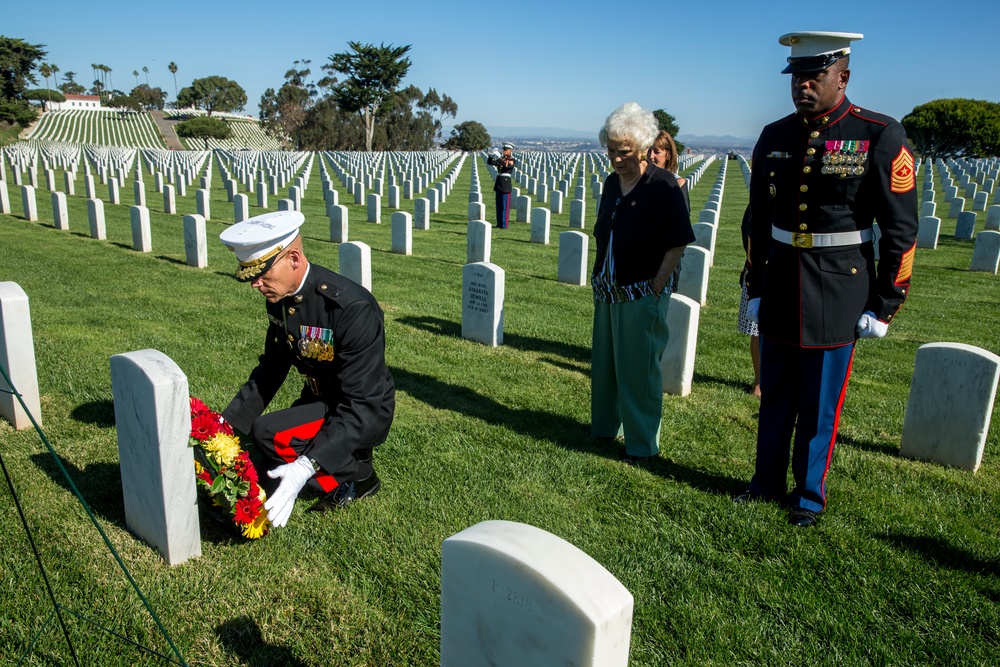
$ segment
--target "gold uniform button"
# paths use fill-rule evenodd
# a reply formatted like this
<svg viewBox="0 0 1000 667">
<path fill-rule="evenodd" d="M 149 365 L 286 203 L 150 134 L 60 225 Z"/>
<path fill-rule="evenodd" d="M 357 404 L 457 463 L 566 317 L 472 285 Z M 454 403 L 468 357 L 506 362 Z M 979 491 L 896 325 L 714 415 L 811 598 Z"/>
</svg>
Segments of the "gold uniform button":
<svg viewBox="0 0 1000 667">
<path fill-rule="evenodd" d="M 294 336 L 290 334 L 289 333 L 287 337 L 289 341 L 294 341 Z"/>
<path fill-rule="evenodd" d="M 816 149 L 813 147 L 811 147 L 807 149 L 807 155 L 813 155 L 816 153 Z"/>
<path fill-rule="evenodd" d="M 808 229 L 808 225 L 806 223 L 802 223 L 798 226 L 801 231 L 805 231 Z"/>
<path fill-rule="evenodd" d="M 804 184 L 800 185 L 800 191 L 803 192 L 803 193 L 808 191 L 808 185 Z"/>
<path fill-rule="evenodd" d="M 852 267 L 851 270 L 852 275 L 858 273 L 858 269 L 856 267 Z"/>
<path fill-rule="evenodd" d="M 775 176 L 775 172 L 773 171 L 771 171 L 770 174 L 771 177 L 774 177 Z"/>
<path fill-rule="evenodd" d="M 320 287 L 320 289 L 324 291 L 328 288 L 326 284 L 321 284 Z"/>
<path fill-rule="evenodd" d="M 803 173 L 809 174 L 810 172 L 811 174 L 811 167 L 807 165 L 803 169 Z"/>
<path fill-rule="evenodd" d="M 808 207 L 807 204 L 803 203 L 799 205 L 799 210 L 802 211 L 806 211 Z"/>
<path fill-rule="evenodd" d="M 288 312 L 289 315 L 294 315 L 296 311 L 297 310 L 293 307 L 289 307 L 287 312 Z"/>
<path fill-rule="evenodd" d="M 817 131 L 813 131 L 810 133 L 810 137 L 812 138 L 816 138 L 819 136 L 819 132 Z"/>
</svg>

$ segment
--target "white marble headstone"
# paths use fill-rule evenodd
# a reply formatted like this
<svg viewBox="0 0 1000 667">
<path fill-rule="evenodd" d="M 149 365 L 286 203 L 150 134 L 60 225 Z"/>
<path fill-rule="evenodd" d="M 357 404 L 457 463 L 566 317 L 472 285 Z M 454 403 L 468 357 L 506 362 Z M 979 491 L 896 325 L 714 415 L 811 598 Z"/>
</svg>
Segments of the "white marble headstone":
<svg viewBox="0 0 1000 667">
<path fill-rule="evenodd" d="M 102 200 L 93 198 L 87 200 L 88 219 L 91 239 L 106 240 L 106 228 L 104 212 L 104 204 Z"/>
<path fill-rule="evenodd" d="M 709 269 L 711 253 L 707 250 L 697 246 L 689 245 L 684 252 L 681 263 L 681 270 L 678 282 L 677 292 L 693 300 L 702 306 L 706 304 L 708 287 Z"/>
<path fill-rule="evenodd" d="M 531 243 L 548 245 L 550 236 L 550 211 L 545 208 L 535 208 L 531 210 L 530 231 L 530 241 Z"/>
<path fill-rule="evenodd" d="M 211 209 L 210 190 L 203 188 L 196 191 L 196 212 L 206 220 L 211 220 Z"/>
<path fill-rule="evenodd" d="M 361 242 L 344 242 L 339 247 L 339 273 L 353 281 L 372 291 L 371 259 L 371 247 Z"/>
<path fill-rule="evenodd" d="M 206 268 L 208 263 L 207 255 L 206 222 L 202 215 L 191 214 L 183 217 L 183 226 L 186 264 L 199 268 Z"/>
<path fill-rule="evenodd" d="M 412 255 L 412 217 L 410 213 L 402 211 L 394 211 L 391 217 L 391 236 L 392 252 L 396 254 Z M 369 198 L 379 196 L 375 194 L 370 194 Z"/>
<path fill-rule="evenodd" d="M 904 419 L 900 450 L 902 456 L 935 461 L 975 472 L 980 465 L 988 431 L 1000 373 L 1000 357 L 984 349 L 960 343 L 927 343 L 917 350 L 912 381 Z"/>
<path fill-rule="evenodd" d="M 234 213 L 234 223 L 238 223 L 247 220 L 249 217 L 249 206 L 248 195 L 242 193 L 238 193 L 233 197 Z"/>
<path fill-rule="evenodd" d="M 1000 266 L 1000 231 L 981 231 L 976 235 L 970 268 L 971 271 L 981 271 L 996 275 Z"/>
<path fill-rule="evenodd" d="M 381 224 L 381 196 L 374 192 L 367 195 L 367 222 L 378 224 Z"/>
<path fill-rule="evenodd" d="M 958 213 L 954 238 L 960 240 L 971 240 L 974 235 L 976 219 L 976 214 L 971 211 L 962 211 Z"/>
<path fill-rule="evenodd" d="M 583 286 L 588 283 L 588 255 L 589 237 L 582 232 L 570 230 L 559 234 L 559 248 L 557 274 L 557 281 L 574 285 Z"/>
<path fill-rule="evenodd" d="M 142 252 L 151 252 L 151 235 L 149 213 L 147 207 L 133 206 L 130 209 L 130 219 L 133 243 L 133 249 Z"/>
<path fill-rule="evenodd" d="M 466 263 L 474 263 L 478 262 L 489 263 L 491 256 L 492 225 L 484 220 L 476 220 L 474 221 L 469 221 L 467 227 L 467 254 Z"/>
<path fill-rule="evenodd" d="M 0 364 L 23 400 L 25 405 L 38 424 L 42 425 L 42 420 L 28 296 L 16 282 L 0 282 Z M 0 375 L 0 416 L 18 430 L 32 427 L 31 422 L 20 402 L 11 392 L 11 387 Z"/>
<path fill-rule="evenodd" d="M 51 195 L 53 213 L 54 225 L 56 229 L 65 230 L 69 230 L 69 220 L 66 197 L 65 193 L 54 191 Z"/>
<path fill-rule="evenodd" d="M 565 540 L 533 526 L 506 521 L 484 521 L 445 539 L 442 545 L 441 586 L 441 667 L 501 666 L 508 667 L 626 667 L 628 662 L 634 599 L 627 589 L 594 559 Z"/>
<path fill-rule="evenodd" d="M 327 211 L 330 224 L 330 241 L 336 243 L 344 243 L 348 241 L 348 230 L 349 226 L 348 221 L 349 214 L 346 205 L 330 204 Z"/>
<path fill-rule="evenodd" d="M 581 199 L 574 199 L 570 201 L 570 219 L 569 226 L 572 228 L 585 229 L 585 201 Z"/>
<path fill-rule="evenodd" d="M 480 342 L 495 347 L 503 343 L 504 298 L 505 286 L 505 272 L 500 266 L 486 262 L 464 264 L 462 272 L 463 277 L 462 294 L 462 337 Z"/>
<path fill-rule="evenodd" d="M 414 200 L 414 210 L 413 221 L 415 229 L 426 230 L 430 229 L 429 218 L 430 210 L 430 201 L 426 198 L 418 198 Z"/>
<path fill-rule="evenodd" d="M 700 305 L 694 300 L 680 294 L 671 294 L 667 318 L 669 337 L 660 362 L 663 389 L 664 393 L 682 396 L 686 396 L 691 393 L 695 362 L 700 312 Z"/>
<path fill-rule="evenodd" d="M 191 427 L 188 384 L 186 376 L 170 358 L 156 350 L 149 349 L 111 356 L 110 365 L 126 522 L 128 529 L 158 550 L 168 565 L 175 565 L 201 555 L 201 551 L 193 457 L 188 441 Z"/>
<path fill-rule="evenodd" d="M 37 203 L 35 189 L 32 185 L 21 185 L 22 203 L 25 221 L 38 221 Z"/>
</svg>

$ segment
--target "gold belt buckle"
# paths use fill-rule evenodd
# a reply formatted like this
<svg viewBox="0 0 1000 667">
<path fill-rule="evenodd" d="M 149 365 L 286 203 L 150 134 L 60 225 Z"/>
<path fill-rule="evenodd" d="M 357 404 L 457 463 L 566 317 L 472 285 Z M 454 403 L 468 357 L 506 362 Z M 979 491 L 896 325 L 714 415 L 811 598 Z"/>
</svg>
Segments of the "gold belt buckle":
<svg viewBox="0 0 1000 667">
<path fill-rule="evenodd" d="M 799 233 L 793 233 L 792 246 L 798 248 L 813 248 L 813 239 L 811 233 Z"/>
</svg>

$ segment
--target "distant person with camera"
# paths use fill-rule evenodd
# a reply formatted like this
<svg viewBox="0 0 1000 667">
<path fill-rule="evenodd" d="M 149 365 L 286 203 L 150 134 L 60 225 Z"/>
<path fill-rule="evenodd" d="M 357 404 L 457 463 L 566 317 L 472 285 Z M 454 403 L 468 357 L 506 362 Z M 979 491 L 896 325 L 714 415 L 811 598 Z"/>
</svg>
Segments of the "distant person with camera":
<svg viewBox="0 0 1000 667">
<path fill-rule="evenodd" d="M 515 164 L 515 160 L 512 155 L 513 147 L 512 143 L 503 143 L 502 148 L 502 153 L 494 147 L 487 158 L 487 164 L 496 167 L 498 172 L 493 190 L 496 194 L 497 228 L 506 229 L 509 225 L 510 202 L 512 190 L 512 174 Z"/>
</svg>

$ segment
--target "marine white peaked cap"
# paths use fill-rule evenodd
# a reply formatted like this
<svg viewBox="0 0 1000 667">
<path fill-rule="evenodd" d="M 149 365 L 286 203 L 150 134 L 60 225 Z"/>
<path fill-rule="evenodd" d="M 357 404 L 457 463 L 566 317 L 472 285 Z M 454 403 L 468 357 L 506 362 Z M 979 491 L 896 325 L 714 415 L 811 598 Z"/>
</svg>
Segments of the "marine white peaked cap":
<svg viewBox="0 0 1000 667">
<path fill-rule="evenodd" d="M 259 215 L 235 224 L 223 230 L 219 238 L 227 248 L 235 252 L 240 265 L 236 273 L 236 278 L 245 283 L 266 272 L 280 252 L 295 239 L 304 220 L 303 213 L 296 211 L 279 211 Z"/>
<path fill-rule="evenodd" d="M 825 69 L 841 58 L 849 54 L 851 42 L 863 39 L 863 34 L 855 33 L 816 31 L 799 31 L 782 35 L 779 39 L 779 44 L 791 47 L 791 53 L 787 60 L 788 64 L 782 73 L 790 73 L 819 71 Z"/>
</svg>

